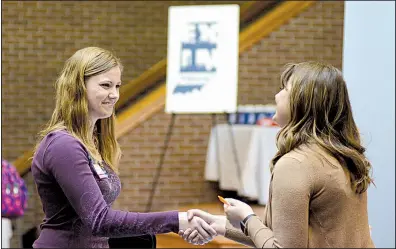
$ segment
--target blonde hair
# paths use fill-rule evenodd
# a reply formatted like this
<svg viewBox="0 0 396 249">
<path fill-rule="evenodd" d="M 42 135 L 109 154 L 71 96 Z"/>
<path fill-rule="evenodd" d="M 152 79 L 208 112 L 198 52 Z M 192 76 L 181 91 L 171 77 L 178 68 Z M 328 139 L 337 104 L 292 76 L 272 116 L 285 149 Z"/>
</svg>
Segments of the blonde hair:
<svg viewBox="0 0 396 249">
<path fill-rule="evenodd" d="M 373 181 L 369 175 L 371 168 L 371 164 L 364 155 L 365 149 L 361 144 L 360 136 L 352 114 L 352 110 L 346 85 L 341 72 L 336 68 L 332 66 L 316 62 L 304 62 L 296 64 L 288 64 L 281 76 L 281 83 L 284 88 L 290 82 L 289 99 L 290 119 L 286 125 L 281 129 L 277 136 L 277 144 L 278 150 L 272 161 L 271 170 L 282 156 L 303 144 L 315 143 L 327 151 L 337 159 L 350 173 L 350 179 L 355 192 L 360 194 L 366 191 L 369 185 Z"/>
<path fill-rule="evenodd" d="M 94 125 L 94 135 L 91 134 L 90 123 L 90 119 L 88 111 L 88 103 L 86 89 L 86 81 L 91 77 L 105 72 L 115 67 L 119 67 L 122 71 L 122 66 L 120 60 L 111 52 L 101 48 L 95 47 L 88 47 L 79 50 L 72 55 L 66 62 L 55 84 L 56 92 L 56 99 L 55 108 L 51 118 L 44 129 L 39 134 L 39 141 L 36 146 L 37 149 L 41 140 L 48 134 L 53 131 L 65 129 L 83 144 L 93 158 L 99 161 L 102 159 L 116 172 L 118 172 L 118 165 L 121 155 L 121 151 L 118 143 L 115 137 L 115 116 L 114 112 L 109 118 L 103 119 L 99 119 Z"/>
</svg>

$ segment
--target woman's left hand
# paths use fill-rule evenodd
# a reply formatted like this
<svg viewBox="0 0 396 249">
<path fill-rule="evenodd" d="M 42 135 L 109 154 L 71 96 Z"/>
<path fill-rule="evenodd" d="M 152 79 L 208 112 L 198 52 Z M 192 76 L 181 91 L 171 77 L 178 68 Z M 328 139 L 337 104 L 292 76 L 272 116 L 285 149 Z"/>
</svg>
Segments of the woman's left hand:
<svg viewBox="0 0 396 249">
<path fill-rule="evenodd" d="M 241 201 L 234 199 L 230 198 L 226 198 L 226 201 L 231 205 L 224 204 L 224 210 L 227 217 L 227 218 L 234 227 L 238 228 L 240 227 L 239 223 L 249 215 L 254 213 L 251 207 L 247 204 Z"/>
</svg>

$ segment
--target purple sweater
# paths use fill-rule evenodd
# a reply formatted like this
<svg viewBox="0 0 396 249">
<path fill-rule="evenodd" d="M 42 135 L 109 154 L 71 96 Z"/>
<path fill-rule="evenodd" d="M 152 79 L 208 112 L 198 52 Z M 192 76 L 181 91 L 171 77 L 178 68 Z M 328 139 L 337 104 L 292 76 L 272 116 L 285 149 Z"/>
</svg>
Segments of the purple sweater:
<svg viewBox="0 0 396 249">
<path fill-rule="evenodd" d="M 57 247 L 92 248 L 108 248 L 108 237 L 121 237 L 146 234 L 155 234 L 179 231 L 178 211 L 143 213 L 114 210 L 110 207 L 119 194 L 121 187 L 120 180 L 116 174 L 105 164 L 106 178 L 98 174 L 89 158 L 89 154 L 83 145 L 66 131 L 57 131 L 49 134 L 44 138 L 34 156 L 31 169 L 42 203 L 45 217 L 41 226 L 41 232 L 39 237 L 34 243 L 33 248 Z"/>
</svg>

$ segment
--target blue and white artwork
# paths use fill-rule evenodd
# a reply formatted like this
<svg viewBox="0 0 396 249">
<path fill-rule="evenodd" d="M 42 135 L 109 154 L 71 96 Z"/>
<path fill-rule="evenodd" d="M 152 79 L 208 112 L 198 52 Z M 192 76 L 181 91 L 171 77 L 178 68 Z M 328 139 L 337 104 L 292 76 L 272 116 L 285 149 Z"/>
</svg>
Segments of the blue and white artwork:
<svg viewBox="0 0 396 249">
<path fill-rule="evenodd" d="M 191 92 L 194 90 L 201 90 L 204 84 L 209 81 L 202 78 L 202 75 L 206 73 L 209 78 L 211 73 L 216 73 L 216 67 L 214 58 L 217 47 L 217 38 L 218 32 L 216 26 L 216 22 L 190 22 L 187 27 L 189 35 L 186 40 L 181 40 L 180 51 L 180 73 L 186 76 L 185 82 L 176 85 L 174 89 L 173 93 L 186 93 Z M 188 81 L 189 74 L 198 72 L 201 73 L 201 77 L 195 80 Z"/>
<path fill-rule="evenodd" d="M 239 15 L 239 5 L 223 5 L 215 6 L 177 6 L 169 8 L 167 87 L 166 112 L 176 112 L 187 113 L 219 112 L 230 111 L 236 103 L 237 74 L 238 64 Z M 222 103 L 221 98 L 214 96 L 220 93 L 227 103 Z M 230 96 L 227 98 L 227 91 Z"/>
<path fill-rule="evenodd" d="M 190 39 L 181 42 L 181 63 L 180 72 L 216 72 L 216 67 L 213 62 L 213 58 L 212 55 L 217 48 L 217 37 L 218 33 L 216 27 L 216 22 L 193 22 L 189 24 L 189 32 L 191 35 Z"/>
</svg>

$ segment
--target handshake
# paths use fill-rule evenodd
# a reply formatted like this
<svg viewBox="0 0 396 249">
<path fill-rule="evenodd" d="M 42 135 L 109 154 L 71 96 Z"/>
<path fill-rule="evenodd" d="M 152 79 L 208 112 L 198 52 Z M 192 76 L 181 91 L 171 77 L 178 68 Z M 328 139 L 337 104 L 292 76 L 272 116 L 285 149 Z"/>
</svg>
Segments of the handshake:
<svg viewBox="0 0 396 249">
<path fill-rule="evenodd" d="M 224 204 L 224 211 L 226 215 L 214 215 L 198 209 L 193 209 L 179 213 L 179 235 L 188 242 L 195 245 L 203 245 L 209 242 L 218 235 L 225 236 L 227 220 L 233 227 L 240 229 L 239 223 L 249 215 L 254 213 L 251 207 L 245 203 L 231 198 L 226 198 Z"/>
</svg>

